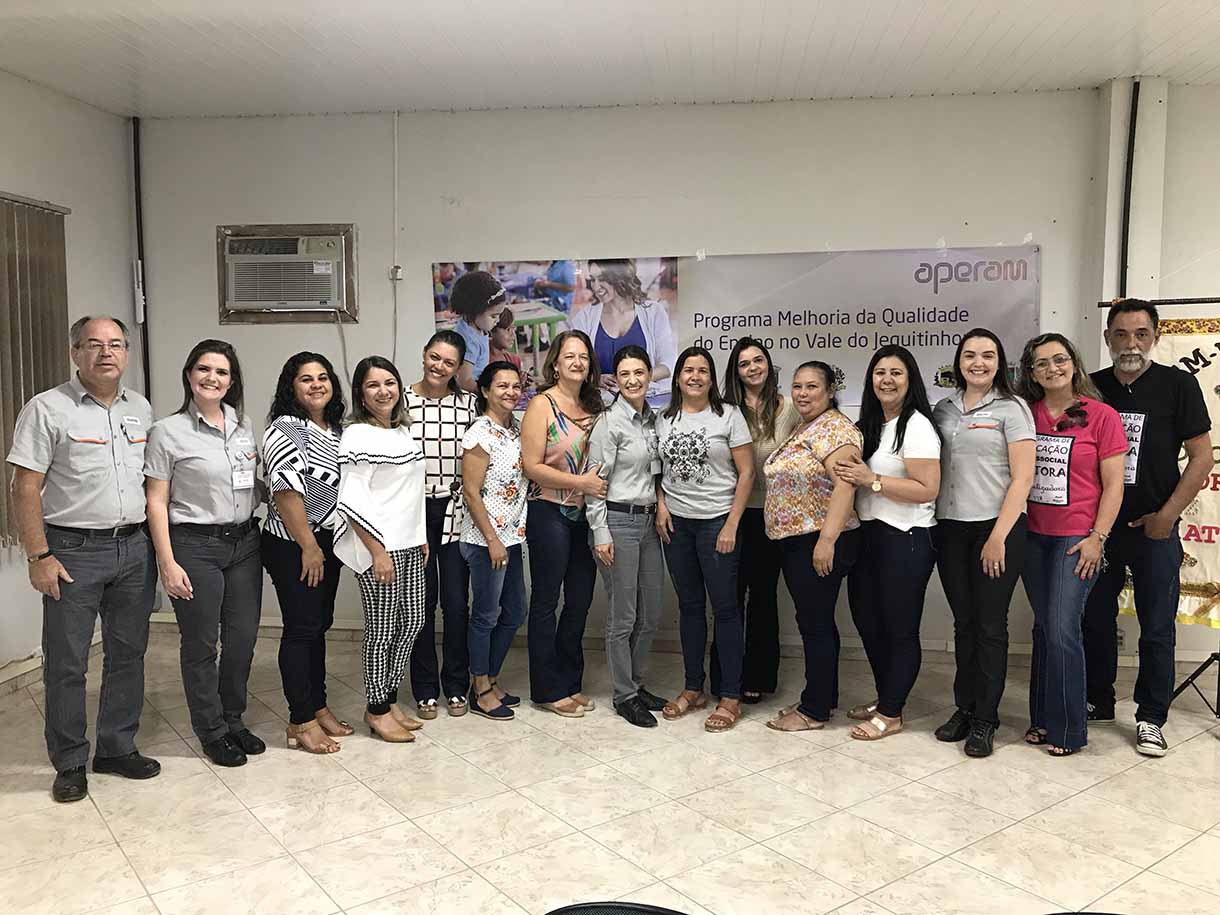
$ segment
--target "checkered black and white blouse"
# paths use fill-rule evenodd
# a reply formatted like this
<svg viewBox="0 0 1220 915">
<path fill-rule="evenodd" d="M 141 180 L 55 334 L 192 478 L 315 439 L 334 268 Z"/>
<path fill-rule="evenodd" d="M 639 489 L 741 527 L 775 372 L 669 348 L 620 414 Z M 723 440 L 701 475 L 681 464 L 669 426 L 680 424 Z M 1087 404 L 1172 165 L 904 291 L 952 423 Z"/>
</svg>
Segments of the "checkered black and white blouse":
<svg viewBox="0 0 1220 915">
<path fill-rule="evenodd" d="M 465 509 L 461 490 L 462 474 L 462 437 L 477 417 L 474 395 L 464 392 L 450 392 L 440 399 L 424 398 L 407 385 L 404 392 L 404 400 L 410 419 L 410 431 L 425 454 L 425 494 L 427 498 L 449 498 L 444 524 L 442 543 L 446 544 L 459 540 Z"/>
</svg>

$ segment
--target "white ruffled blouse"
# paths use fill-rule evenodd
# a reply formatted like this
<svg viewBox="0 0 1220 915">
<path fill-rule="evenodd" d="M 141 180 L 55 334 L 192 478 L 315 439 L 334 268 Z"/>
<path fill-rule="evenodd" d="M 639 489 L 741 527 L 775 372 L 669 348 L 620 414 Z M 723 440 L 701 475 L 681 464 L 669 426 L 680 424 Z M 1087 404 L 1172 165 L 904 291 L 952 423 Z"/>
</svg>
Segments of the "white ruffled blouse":
<svg viewBox="0 0 1220 915">
<path fill-rule="evenodd" d="M 344 430 L 339 448 L 339 463 L 342 470 L 336 509 L 335 554 L 346 565 L 358 573 L 366 571 L 372 564 L 372 555 L 351 526 L 357 523 L 389 551 L 408 549 L 426 543 L 424 500 L 425 456 L 406 425 L 388 429 L 366 423 L 354 423 Z"/>
</svg>

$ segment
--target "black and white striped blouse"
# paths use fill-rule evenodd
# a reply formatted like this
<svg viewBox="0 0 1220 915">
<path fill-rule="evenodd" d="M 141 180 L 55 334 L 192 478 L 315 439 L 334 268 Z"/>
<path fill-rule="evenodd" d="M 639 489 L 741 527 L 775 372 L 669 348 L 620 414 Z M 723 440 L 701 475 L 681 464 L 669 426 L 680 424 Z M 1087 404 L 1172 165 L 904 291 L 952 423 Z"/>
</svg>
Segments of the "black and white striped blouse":
<svg viewBox="0 0 1220 915">
<path fill-rule="evenodd" d="M 297 492 L 303 496 L 308 521 L 312 529 L 328 526 L 335 511 L 340 478 L 339 461 L 339 430 L 327 431 L 306 420 L 287 415 L 276 418 L 266 430 L 263 439 L 263 458 L 267 485 L 272 495 L 281 492 Z M 294 539 L 281 520 L 273 498 L 270 503 L 265 530 L 286 540 Z"/>
</svg>

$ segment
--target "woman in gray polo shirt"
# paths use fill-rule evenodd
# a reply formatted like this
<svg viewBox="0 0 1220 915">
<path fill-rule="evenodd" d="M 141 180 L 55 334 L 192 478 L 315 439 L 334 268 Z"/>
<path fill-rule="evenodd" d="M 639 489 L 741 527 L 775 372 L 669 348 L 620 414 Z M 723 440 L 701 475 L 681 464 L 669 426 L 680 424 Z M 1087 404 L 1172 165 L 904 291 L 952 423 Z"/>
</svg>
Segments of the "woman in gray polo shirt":
<svg viewBox="0 0 1220 915">
<path fill-rule="evenodd" d="M 970 330 L 958 346 L 953 366 L 957 390 L 937 403 L 932 416 L 942 436 L 941 485 L 937 501 L 938 571 L 954 616 L 956 671 L 954 686 L 956 711 L 935 733 L 944 742 L 965 741 L 965 754 L 974 757 L 989 756 L 999 719 L 998 706 L 1004 689 L 1008 649 L 1007 614 L 1012 595 L 1022 569 L 1026 535 L 1025 508 L 1033 477 L 1035 450 L 1034 422 L 1029 406 L 1011 389 L 1003 344 L 993 332 L 981 328 Z"/>
<path fill-rule="evenodd" d="M 242 720 L 247 704 L 247 686 L 261 610 L 262 576 L 255 479 L 258 454 L 249 417 L 244 416 L 242 374 L 235 350 L 226 342 L 209 338 L 194 346 L 181 371 L 184 400 L 178 411 L 154 424 L 149 432 L 144 464 L 149 528 L 156 551 L 160 577 L 174 608 L 181 634 L 181 670 L 193 728 L 207 756 L 218 766 L 239 766 L 266 749 L 263 741 L 248 730 Z M 217 650 L 223 632 L 223 653 Z"/>
</svg>

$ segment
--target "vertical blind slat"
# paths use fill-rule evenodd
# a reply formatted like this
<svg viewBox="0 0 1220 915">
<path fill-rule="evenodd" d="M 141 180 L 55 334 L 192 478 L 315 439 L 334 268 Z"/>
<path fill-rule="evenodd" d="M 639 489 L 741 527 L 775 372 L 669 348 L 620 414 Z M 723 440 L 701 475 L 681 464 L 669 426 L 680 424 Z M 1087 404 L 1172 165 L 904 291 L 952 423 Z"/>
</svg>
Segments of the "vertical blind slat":
<svg viewBox="0 0 1220 915">
<path fill-rule="evenodd" d="M 9 201 L 0 201 L 0 446 L 4 447 L 0 459 L 11 449 L 14 422 L 23 405 L 36 394 L 68 379 L 66 259 L 63 215 Z M 11 544 L 18 538 L 10 498 L 11 470 L 5 462 L 0 475 L 5 490 L 0 502 L 0 543 Z"/>
</svg>

